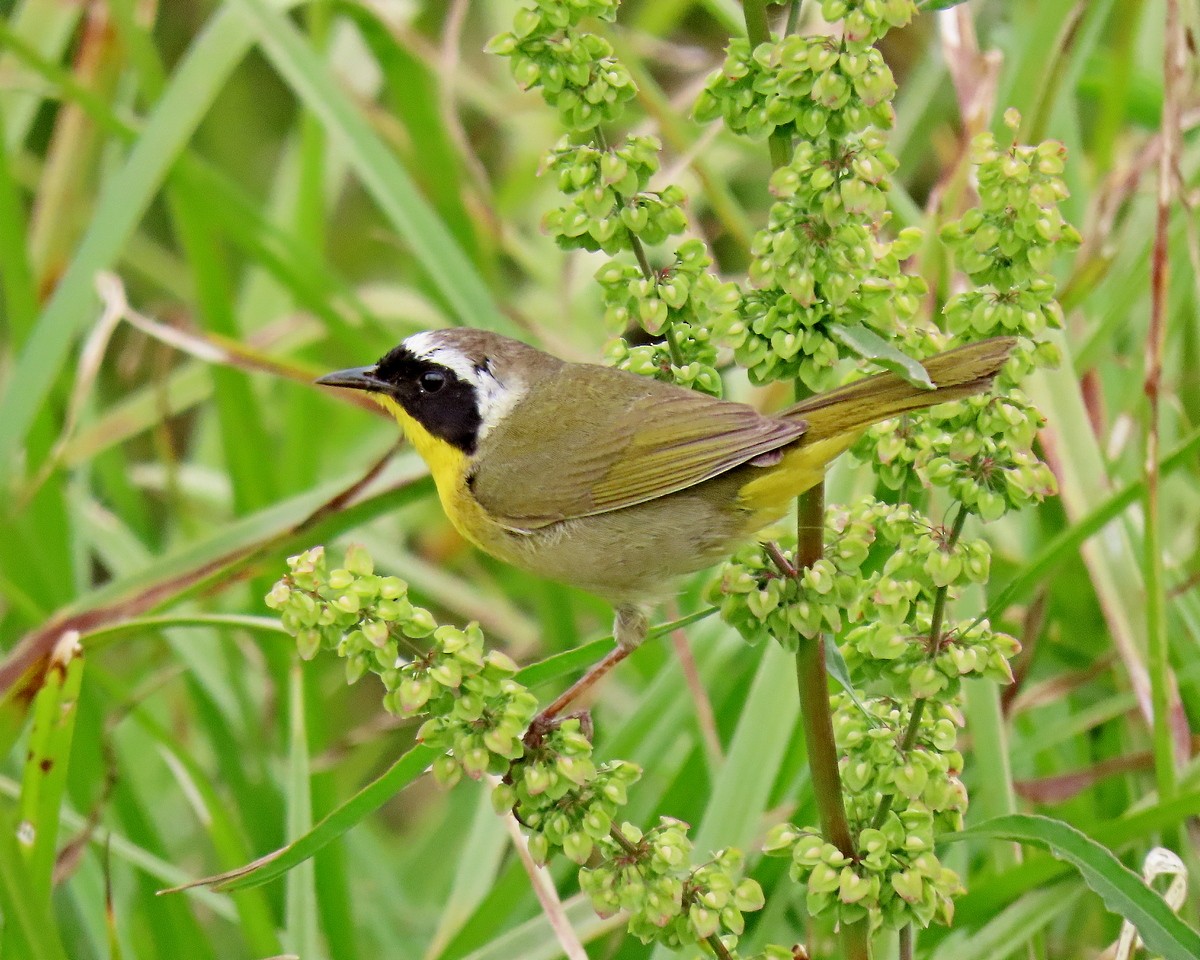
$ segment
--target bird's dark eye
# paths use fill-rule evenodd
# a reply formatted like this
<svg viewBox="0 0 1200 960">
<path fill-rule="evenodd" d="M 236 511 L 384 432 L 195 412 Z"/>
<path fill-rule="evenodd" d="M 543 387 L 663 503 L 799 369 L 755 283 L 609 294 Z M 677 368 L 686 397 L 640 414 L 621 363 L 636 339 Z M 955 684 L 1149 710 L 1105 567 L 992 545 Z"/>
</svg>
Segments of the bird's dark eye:
<svg viewBox="0 0 1200 960">
<path fill-rule="evenodd" d="M 420 374 L 418 378 L 418 387 L 425 393 L 434 393 L 440 390 L 445 385 L 446 379 L 446 375 L 443 371 L 437 370 L 429 370 Z"/>
</svg>

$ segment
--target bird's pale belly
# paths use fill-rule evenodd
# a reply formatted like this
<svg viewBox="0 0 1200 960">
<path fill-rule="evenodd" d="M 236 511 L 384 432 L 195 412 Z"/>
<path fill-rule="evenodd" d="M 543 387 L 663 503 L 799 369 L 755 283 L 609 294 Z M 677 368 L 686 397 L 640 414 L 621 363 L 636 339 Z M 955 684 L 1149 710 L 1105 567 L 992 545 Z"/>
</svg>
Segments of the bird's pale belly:
<svg viewBox="0 0 1200 960">
<path fill-rule="evenodd" d="M 524 570 L 586 590 L 618 605 L 654 600 L 670 595 L 678 577 L 706 568 L 728 556 L 736 547 L 752 537 L 764 518 L 739 506 L 738 490 L 745 481 L 736 471 L 682 491 L 629 507 L 565 521 L 526 532 L 513 532 L 489 520 L 481 527 L 482 509 L 459 499 L 457 511 L 446 510 L 461 532 L 485 551 Z"/>
</svg>

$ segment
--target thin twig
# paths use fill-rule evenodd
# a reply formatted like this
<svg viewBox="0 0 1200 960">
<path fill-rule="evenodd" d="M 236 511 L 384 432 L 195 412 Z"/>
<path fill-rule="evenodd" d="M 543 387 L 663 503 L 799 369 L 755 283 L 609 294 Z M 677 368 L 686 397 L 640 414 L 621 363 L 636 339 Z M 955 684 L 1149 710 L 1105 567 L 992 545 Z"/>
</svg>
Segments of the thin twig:
<svg viewBox="0 0 1200 960">
<path fill-rule="evenodd" d="M 685 681 L 693 702 L 698 726 L 711 762 L 719 765 L 723 757 L 723 751 L 711 702 L 701 678 L 694 654 L 688 642 L 686 633 L 681 629 L 676 629 L 671 632 L 671 638 Z M 673 608 L 670 612 L 672 619 L 676 619 L 679 612 Z"/>
<path fill-rule="evenodd" d="M 587 953 L 572 926 L 548 872 L 535 863 L 528 849 L 528 843 L 515 817 L 510 813 L 501 818 L 531 883 L 532 887 L 558 943 L 569 960 L 588 960 Z"/>
<path fill-rule="evenodd" d="M 943 640 L 943 625 L 948 596 L 948 586 L 942 586 L 935 595 L 932 612 L 928 646 L 930 660 L 940 652 Z M 917 698 L 913 704 L 909 722 L 900 743 L 900 752 L 906 755 L 915 745 L 926 704 L 926 698 Z M 960 537 L 967 517 L 967 510 L 960 503 L 947 540 L 948 548 L 953 549 Z M 889 793 L 883 796 L 872 822 L 872 828 L 881 828 L 893 804 L 894 794 Z"/>
</svg>

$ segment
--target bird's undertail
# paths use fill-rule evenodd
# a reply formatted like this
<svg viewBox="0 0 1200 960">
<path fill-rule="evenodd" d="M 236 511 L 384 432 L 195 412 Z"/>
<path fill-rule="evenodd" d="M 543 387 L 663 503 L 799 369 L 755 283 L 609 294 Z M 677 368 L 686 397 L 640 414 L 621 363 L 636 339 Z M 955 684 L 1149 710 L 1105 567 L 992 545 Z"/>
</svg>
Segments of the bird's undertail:
<svg viewBox="0 0 1200 960">
<path fill-rule="evenodd" d="M 806 441 L 812 443 L 828 438 L 852 435 L 882 420 L 938 404 L 968 397 L 988 389 L 1017 342 L 1014 337 L 1000 337 L 956 348 L 939 354 L 921 362 L 938 389 L 928 390 L 912 385 L 895 373 L 885 372 L 819 395 L 784 410 L 777 416 L 808 421 Z"/>
</svg>

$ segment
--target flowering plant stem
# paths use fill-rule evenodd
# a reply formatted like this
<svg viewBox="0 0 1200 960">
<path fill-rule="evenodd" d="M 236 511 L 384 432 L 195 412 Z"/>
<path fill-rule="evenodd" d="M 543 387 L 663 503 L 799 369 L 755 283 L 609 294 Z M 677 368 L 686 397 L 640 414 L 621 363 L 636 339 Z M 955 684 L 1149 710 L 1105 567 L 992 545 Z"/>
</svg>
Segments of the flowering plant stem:
<svg viewBox="0 0 1200 960">
<path fill-rule="evenodd" d="M 948 593 L 948 585 L 939 588 L 934 598 L 928 647 L 930 657 L 936 656 L 941 648 L 943 640 L 943 626 Z M 901 743 L 901 752 L 907 754 L 915 745 L 927 699 L 920 697 L 914 700 L 908 725 Z M 960 538 L 968 513 L 961 503 L 958 508 L 946 541 L 946 548 L 952 550 Z M 894 794 L 884 794 L 871 826 L 876 829 L 880 828 L 885 821 L 893 803 Z"/>
<path fill-rule="evenodd" d="M 809 767 L 823 835 L 849 859 L 857 859 L 846 813 L 833 729 L 825 655 L 825 637 L 820 634 L 811 640 L 801 639 L 796 655 L 797 680 Z M 799 577 L 824 555 L 824 483 L 820 483 L 798 498 L 797 530 L 798 542 L 794 576 Z M 865 920 L 842 925 L 841 933 L 846 960 L 867 960 L 870 954 L 869 923 Z M 770 40 L 765 0 L 745 0 L 743 7 L 748 37 L 753 47 Z M 792 147 L 788 137 L 773 132 L 768 140 L 772 168 L 779 169 L 791 160 Z M 803 385 L 798 383 L 798 393 L 808 395 Z"/>
<path fill-rule="evenodd" d="M 744 17 L 748 38 L 753 48 L 770 40 L 770 33 L 768 25 L 766 0 L 747 0 L 743 3 Z M 774 131 L 768 138 L 768 147 L 773 168 L 778 169 L 786 165 L 791 159 L 792 147 L 788 137 Z"/>
</svg>

